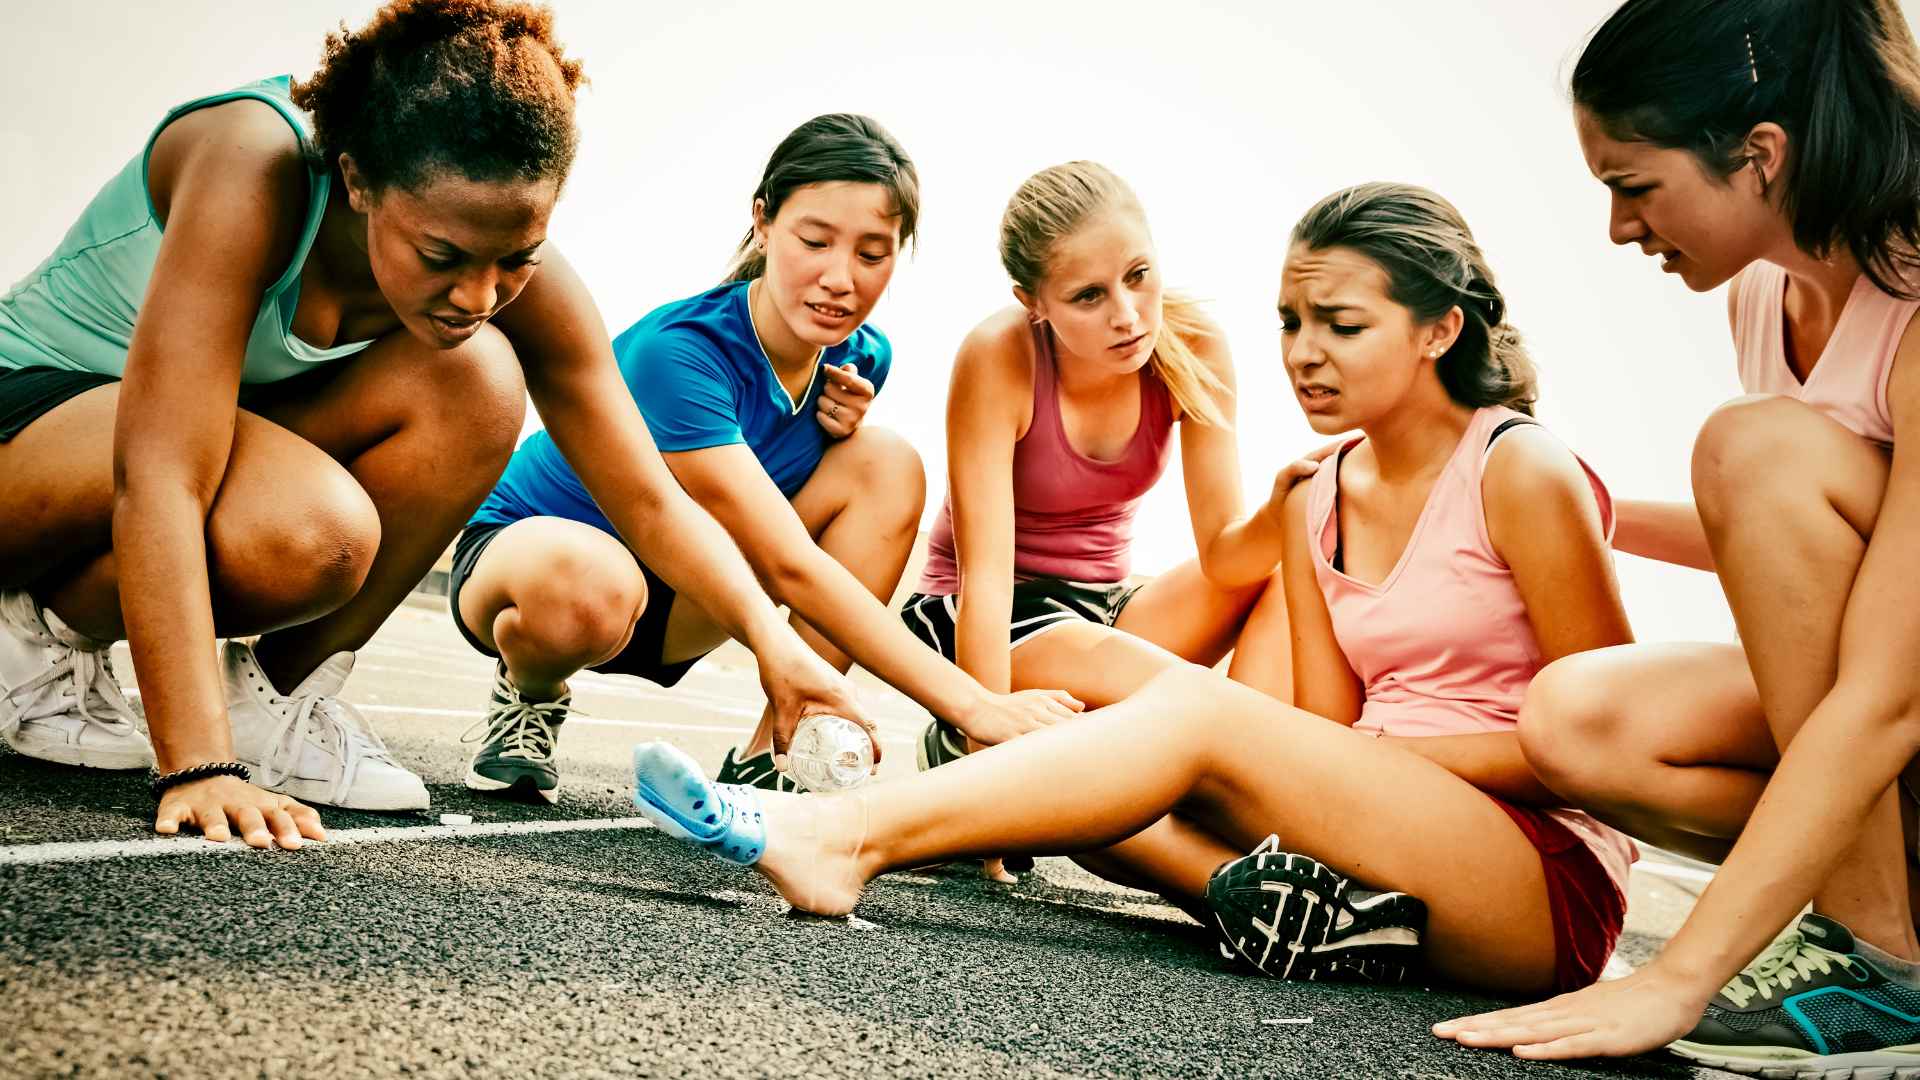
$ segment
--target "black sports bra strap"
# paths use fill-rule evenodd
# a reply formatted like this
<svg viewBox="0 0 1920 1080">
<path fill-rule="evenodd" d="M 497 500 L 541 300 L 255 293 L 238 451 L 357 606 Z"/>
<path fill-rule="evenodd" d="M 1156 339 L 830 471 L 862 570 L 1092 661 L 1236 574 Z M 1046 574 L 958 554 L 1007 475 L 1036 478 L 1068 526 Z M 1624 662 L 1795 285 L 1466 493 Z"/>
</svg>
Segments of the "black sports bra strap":
<svg viewBox="0 0 1920 1080">
<path fill-rule="evenodd" d="M 1492 432 L 1487 442 L 1486 449 L 1490 450 L 1496 441 L 1508 430 L 1518 426 L 1527 425 L 1537 425 L 1538 421 L 1528 417 L 1512 417 L 1500 423 Z"/>
</svg>

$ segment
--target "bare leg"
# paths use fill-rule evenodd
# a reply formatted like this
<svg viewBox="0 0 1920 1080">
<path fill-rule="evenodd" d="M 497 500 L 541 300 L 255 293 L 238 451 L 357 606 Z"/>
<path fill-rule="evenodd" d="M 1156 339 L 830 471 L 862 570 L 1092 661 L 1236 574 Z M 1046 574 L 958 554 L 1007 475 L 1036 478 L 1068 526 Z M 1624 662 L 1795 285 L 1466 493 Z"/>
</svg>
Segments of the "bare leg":
<svg viewBox="0 0 1920 1080">
<path fill-rule="evenodd" d="M 533 517 L 512 523 L 495 535 L 477 561 L 459 596 L 461 621 L 501 657 L 515 686 L 533 701 L 557 699 L 573 672 L 609 659 L 625 647 L 648 600 L 645 580 L 631 552 L 616 538 L 594 527 L 561 518 Z"/>
<path fill-rule="evenodd" d="M 1751 812 L 1779 756 L 1744 654 L 1738 645 L 1710 644 L 1623 645 L 1565 657 L 1544 669 L 1530 685 L 1520 721 L 1521 740 L 1530 766 L 1550 789 L 1614 827 L 1657 846 L 1715 862 L 1725 856 Z"/>
<path fill-rule="evenodd" d="M 489 328 L 455 351 L 434 352 L 403 333 L 384 337 L 305 397 L 239 415 L 227 471 L 208 521 L 209 571 L 219 632 L 225 636 L 289 627 L 262 640 L 258 654 L 277 684 L 291 688 L 331 653 L 362 645 L 425 572 L 500 472 L 517 434 L 524 400 L 512 352 L 503 336 Z M 112 429 L 120 388 L 108 385 L 76 398 L 40 419 L 0 450 L 0 501 L 11 507 L 33 507 L 37 514 L 0 543 L 0 581 L 27 585 L 74 628 L 102 641 L 122 638 L 117 571 L 110 547 L 112 500 Z"/>
<path fill-rule="evenodd" d="M 1178 809 L 1237 849 L 1249 848 L 1271 831 L 1285 836 L 1287 846 L 1370 885 L 1407 891 L 1428 904 L 1427 958 L 1440 974 L 1483 988 L 1519 992 L 1543 990 L 1553 978 L 1555 948 L 1539 854 L 1490 798 L 1428 760 L 1205 673 L 1186 668 L 1163 676 L 1119 706 L 985 750 L 937 770 L 832 797 L 764 795 L 769 840 L 758 867 L 791 902 L 806 910 L 837 914 L 851 909 L 867 881 L 890 869 L 1003 851 L 1060 855 L 1106 847 Z"/>
<path fill-rule="evenodd" d="M 1776 744 L 1784 748 L 1835 682 L 1843 613 L 1884 495 L 1890 464 L 1888 455 L 1805 405 L 1784 398 L 1752 398 L 1722 406 L 1704 425 L 1694 451 L 1694 486 L 1702 518 Z M 1849 925 L 1861 937 L 1907 959 L 1920 957 L 1907 901 L 1906 862 L 1896 795 L 1884 793 L 1866 828 L 1813 902 L 1816 909 Z"/>
<path fill-rule="evenodd" d="M 266 416 L 316 444 L 345 465 L 379 511 L 382 544 L 363 585 L 349 602 L 324 617 L 262 637 L 254 649 L 264 671 L 281 687 L 290 689 L 333 653 L 362 647 L 423 577 L 496 482 L 511 455 L 525 414 L 524 386 L 512 347 L 501 332 L 487 326 L 455 350 L 436 351 L 405 334 L 390 335 L 363 353 L 312 397 L 283 402 L 264 410 Z"/>
<path fill-rule="evenodd" d="M 1223 589 L 1206 578 L 1197 559 L 1188 561 L 1159 576 L 1135 593 L 1114 623 L 1116 628 L 1146 640 L 1185 660 L 1209 668 L 1232 652 L 1229 676 L 1283 701 L 1291 701 L 1290 641 L 1284 599 L 1277 572 L 1267 580 L 1239 589 Z"/>
</svg>

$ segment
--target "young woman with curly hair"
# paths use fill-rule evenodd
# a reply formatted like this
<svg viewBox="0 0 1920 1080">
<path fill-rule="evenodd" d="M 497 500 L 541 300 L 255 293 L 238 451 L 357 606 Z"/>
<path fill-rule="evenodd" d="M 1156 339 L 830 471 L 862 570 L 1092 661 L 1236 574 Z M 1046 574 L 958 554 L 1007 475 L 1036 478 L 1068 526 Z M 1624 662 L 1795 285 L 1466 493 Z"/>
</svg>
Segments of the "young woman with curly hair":
<svg viewBox="0 0 1920 1080">
<path fill-rule="evenodd" d="M 721 531 L 673 483 L 619 378 L 600 317 L 582 283 L 545 240 L 550 215 L 573 159 L 580 64 L 564 55 L 546 8 L 488 0 L 395 0 L 360 30 L 329 36 L 321 70 L 306 83 L 274 77 L 170 110 L 141 150 L 94 198 L 53 254 L 0 300 L 0 566 L 0 734 L 27 756 L 99 768 L 156 768 L 156 828 L 293 848 L 324 833 L 310 802 L 379 810 L 425 807 L 429 794 L 339 695 L 358 649 L 419 580 L 491 487 L 513 450 L 528 391 L 572 463 L 628 541 L 757 653 L 770 698 L 790 724 L 805 707 L 858 713 L 849 687 L 787 628 Z M 129 639 L 152 743 L 115 680 L 106 646 Z M 230 639 L 216 662 L 213 640 L 256 634 L 254 645 Z"/>
</svg>

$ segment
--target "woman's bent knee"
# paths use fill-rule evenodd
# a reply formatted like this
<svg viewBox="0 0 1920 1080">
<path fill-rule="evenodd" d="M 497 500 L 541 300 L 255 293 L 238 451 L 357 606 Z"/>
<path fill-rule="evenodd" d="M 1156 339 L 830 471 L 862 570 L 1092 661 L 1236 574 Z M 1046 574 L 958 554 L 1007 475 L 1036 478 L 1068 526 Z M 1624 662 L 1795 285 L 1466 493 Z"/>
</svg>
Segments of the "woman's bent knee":
<svg viewBox="0 0 1920 1080">
<path fill-rule="evenodd" d="M 1592 669 L 1592 662 L 1576 654 L 1553 662 L 1537 674 L 1528 687 L 1518 725 L 1518 736 L 1525 760 L 1542 783 L 1560 795 L 1573 799 L 1584 793 L 1597 767 L 1618 759 L 1620 732 L 1618 718 L 1609 704 L 1614 696 Z"/>
<path fill-rule="evenodd" d="M 418 375 L 425 383 L 416 398 L 415 422 L 444 436 L 437 461 L 465 465 L 490 488 L 513 451 L 525 419 L 525 383 L 515 351 L 503 333 L 488 324 L 456 349 L 427 358 Z"/>
<path fill-rule="evenodd" d="M 302 477 L 302 498 L 294 505 L 250 508 L 243 514 L 214 514 L 209 522 L 208 545 L 211 581 L 224 606 L 251 624 L 275 626 L 310 620 L 342 607 L 360 592 L 379 550 L 382 532 L 378 513 L 371 499 L 344 469 L 333 468 Z"/>
<path fill-rule="evenodd" d="M 924 504 L 926 483 L 923 463 L 917 451 L 904 437 L 886 428 L 871 426 L 864 426 L 831 449 L 830 453 L 847 458 L 860 482 L 859 492 L 864 496 L 889 500 L 898 506 L 903 516 L 911 517 L 917 523 Z"/>
<path fill-rule="evenodd" d="M 514 642 L 506 647 L 528 649 L 550 659 L 572 659 L 585 664 L 610 655 L 626 638 L 648 598 L 644 579 L 635 565 L 629 573 L 610 573 L 602 561 L 559 551 L 545 563 L 538 575 L 507 590 L 516 614 Z"/>
</svg>

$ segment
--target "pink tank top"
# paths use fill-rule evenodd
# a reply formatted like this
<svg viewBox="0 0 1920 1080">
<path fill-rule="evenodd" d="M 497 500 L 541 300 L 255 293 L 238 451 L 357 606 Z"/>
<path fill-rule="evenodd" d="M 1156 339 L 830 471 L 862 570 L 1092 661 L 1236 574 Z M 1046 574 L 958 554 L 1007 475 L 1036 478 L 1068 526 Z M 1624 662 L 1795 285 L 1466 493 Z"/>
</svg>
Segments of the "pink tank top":
<svg viewBox="0 0 1920 1080">
<path fill-rule="evenodd" d="M 1015 445 L 1012 466 L 1014 513 L 1014 560 L 1016 581 L 1043 577 L 1090 583 L 1125 581 L 1130 571 L 1133 521 L 1139 500 L 1163 475 L 1169 459 L 1174 418 L 1172 400 L 1163 383 L 1147 367 L 1140 371 L 1140 414 L 1136 430 L 1121 458 L 1110 462 L 1085 458 L 1069 444 L 1060 414 L 1054 346 L 1050 329 L 1043 323 L 1033 325 L 1034 389 L 1032 418 L 1026 433 Z M 960 587 L 949 494 L 930 535 L 928 559 L 917 590 L 926 595 L 953 596 Z"/>
<path fill-rule="evenodd" d="M 1899 300 L 1881 291 L 1863 274 L 1856 280 L 1828 342 L 1804 383 L 1799 380 L 1786 358 L 1784 300 L 1788 277 L 1784 269 L 1768 262 L 1754 262 L 1736 280 L 1734 332 L 1740 382 L 1747 393 L 1781 395 L 1805 402 L 1855 433 L 1885 447 L 1892 447 L 1893 430 L 1887 398 L 1889 377 L 1901 340 L 1920 302 Z"/>
<path fill-rule="evenodd" d="M 1510 570 L 1492 546 L 1485 523 L 1481 484 L 1490 441 L 1500 424 L 1523 415 L 1506 407 L 1478 409 L 1431 491 L 1396 567 L 1377 585 L 1364 584 L 1335 569 L 1331 562 L 1339 546 L 1338 466 L 1320 468 L 1311 482 L 1308 511 L 1311 558 L 1338 644 L 1364 688 L 1364 704 L 1356 729 L 1400 737 L 1453 735 L 1514 730 L 1528 683 L 1543 665 L 1543 656 Z M 1555 810 L 1550 813 L 1586 842 L 1622 889 L 1636 850 L 1625 837 L 1577 810 Z M 1609 538 L 1614 527 L 1611 498 L 1597 475 L 1583 463 Z M 1342 446 L 1340 457 L 1362 441 L 1358 437 Z"/>
</svg>

